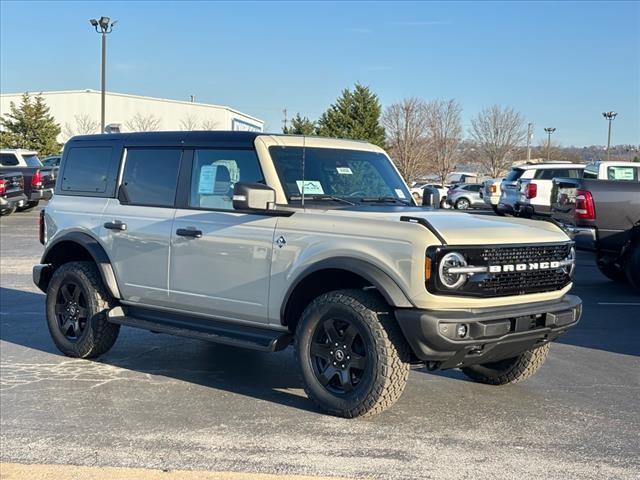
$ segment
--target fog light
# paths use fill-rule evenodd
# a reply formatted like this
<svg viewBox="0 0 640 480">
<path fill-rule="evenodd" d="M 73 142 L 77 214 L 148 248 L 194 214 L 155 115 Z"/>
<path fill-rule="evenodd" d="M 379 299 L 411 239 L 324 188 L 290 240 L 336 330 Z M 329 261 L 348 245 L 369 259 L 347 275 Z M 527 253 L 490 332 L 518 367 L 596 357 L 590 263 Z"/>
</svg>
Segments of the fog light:
<svg viewBox="0 0 640 480">
<path fill-rule="evenodd" d="M 467 335 L 468 329 L 467 325 L 465 324 L 459 324 L 457 327 L 456 332 L 458 336 L 458 337 L 463 338 Z"/>
</svg>

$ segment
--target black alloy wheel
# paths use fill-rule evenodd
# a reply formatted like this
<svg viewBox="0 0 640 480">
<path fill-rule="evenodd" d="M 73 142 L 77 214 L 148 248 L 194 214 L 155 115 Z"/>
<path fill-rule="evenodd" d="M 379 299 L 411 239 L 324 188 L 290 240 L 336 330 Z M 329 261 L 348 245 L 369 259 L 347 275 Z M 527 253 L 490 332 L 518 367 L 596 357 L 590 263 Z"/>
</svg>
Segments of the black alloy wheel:
<svg viewBox="0 0 640 480">
<path fill-rule="evenodd" d="M 65 279 L 56 296 L 55 311 L 59 329 L 63 336 L 70 341 L 76 342 L 81 338 L 83 333 L 86 329 L 89 315 L 88 314 L 87 296 L 80 285 L 71 279 Z"/>
<path fill-rule="evenodd" d="M 366 348 L 362 336 L 356 327 L 349 320 L 330 318 L 318 324 L 314 332 L 310 350 L 314 373 L 319 382 L 329 391 L 338 395 L 347 394 L 355 389 L 363 380 L 366 374 L 367 358 Z"/>
</svg>

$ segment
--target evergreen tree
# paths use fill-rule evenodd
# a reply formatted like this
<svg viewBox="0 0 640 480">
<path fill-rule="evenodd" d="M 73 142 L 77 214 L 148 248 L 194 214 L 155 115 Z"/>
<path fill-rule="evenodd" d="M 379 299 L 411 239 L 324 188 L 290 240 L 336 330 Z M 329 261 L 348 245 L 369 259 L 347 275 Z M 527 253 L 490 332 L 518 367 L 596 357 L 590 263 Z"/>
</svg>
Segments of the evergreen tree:
<svg viewBox="0 0 640 480">
<path fill-rule="evenodd" d="M 298 112 L 295 117 L 291 121 L 291 125 L 283 128 L 283 133 L 287 134 L 300 135 L 312 135 L 316 134 L 316 124 L 307 117 L 302 117 Z"/>
<path fill-rule="evenodd" d="M 17 106 L 11 101 L 10 106 L 10 113 L 0 119 L 0 124 L 3 130 L 0 134 L 0 145 L 4 148 L 20 148 L 38 151 L 39 155 L 44 156 L 60 152 L 61 145 L 56 140 L 61 131 L 60 127 L 49 113 L 49 108 L 40 94 L 32 98 L 29 94 L 24 93 L 21 104 Z"/>
<path fill-rule="evenodd" d="M 360 140 L 364 140 L 380 146 L 384 146 L 385 134 L 384 127 L 380 126 L 381 107 L 378 97 L 367 87 L 356 83 L 354 90 L 344 89 L 341 96 L 329 108 L 321 117 L 318 123 L 318 134 L 322 136 Z"/>
</svg>

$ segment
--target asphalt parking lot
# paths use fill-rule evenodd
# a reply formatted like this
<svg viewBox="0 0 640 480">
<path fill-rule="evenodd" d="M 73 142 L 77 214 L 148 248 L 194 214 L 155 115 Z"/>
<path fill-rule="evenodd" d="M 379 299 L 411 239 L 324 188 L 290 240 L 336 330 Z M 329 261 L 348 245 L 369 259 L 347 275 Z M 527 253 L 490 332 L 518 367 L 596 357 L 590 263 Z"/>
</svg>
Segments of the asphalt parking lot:
<svg viewBox="0 0 640 480">
<path fill-rule="evenodd" d="M 44 296 L 31 284 L 31 266 L 38 261 L 43 247 L 37 241 L 37 211 L 3 217 L 0 222 L 0 444 L 0 460 L 4 462 L 136 467 L 340 476 L 388 479 L 516 479 L 637 479 L 640 461 L 640 296 L 628 287 L 610 282 L 598 272 L 589 255 L 580 253 L 574 292 L 584 299 L 584 317 L 579 327 L 553 345 L 548 363 L 534 378 L 516 386 L 494 387 L 472 383 L 456 371 L 430 373 L 413 369 L 405 394 L 394 408 L 372 419 L 345 420 L 323 415 L 305 398 L 290 349 L 276 354 L 268 354 L 124 328 L 114 348 L 95 362 L 62 357 L 50 340 L 43 313 Z"/>
</svg>

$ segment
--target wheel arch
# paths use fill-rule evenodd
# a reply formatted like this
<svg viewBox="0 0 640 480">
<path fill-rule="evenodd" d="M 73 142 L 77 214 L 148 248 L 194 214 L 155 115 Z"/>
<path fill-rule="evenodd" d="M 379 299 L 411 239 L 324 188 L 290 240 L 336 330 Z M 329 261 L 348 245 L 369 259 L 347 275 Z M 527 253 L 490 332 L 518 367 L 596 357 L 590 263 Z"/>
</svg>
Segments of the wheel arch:
<svg viewBox="0 0 640 480">
<path fill-rule="evenodd" d="M 293 332 L 302 312 L 308 303 L 318 296 L 330 291 L 348 288 L 374 288 L 391 307 L 408 308 L 414 307 L 409 298 L 392 278 L 378 267 L 366 261 L 347 257 L 336 257 L 317 262 L 303 270 L 291 284 L 285 295 L 281 306 L 280 315 L 281 324 L 289 327 Z"/>
<path fill-rule="evenodd" d="M 121 298 L 114 271 L 109 258 L 103 246 L 94 238 L 90 235 L 82 232 L 70 232 L 58 238 L 48 245 L 42 257 L 41 263 L 50 267 L 40 277 L 37 285 L 42 291 L 46 291 L 53 272 L 60 266 L 71 261 L 91 261 L 96 264 L 102 280 L 108 291 L 115 298 Z"/>
</svg>

